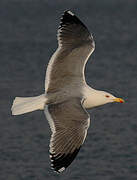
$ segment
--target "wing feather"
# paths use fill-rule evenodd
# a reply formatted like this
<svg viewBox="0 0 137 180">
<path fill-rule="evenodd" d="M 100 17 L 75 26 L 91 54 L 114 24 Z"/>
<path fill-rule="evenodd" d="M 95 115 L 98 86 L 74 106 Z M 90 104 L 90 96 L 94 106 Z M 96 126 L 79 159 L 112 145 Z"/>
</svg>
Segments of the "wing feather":
<svg viewBox="0 0 137 180">
<path fill-rule="evenodd" d="M 49 122 L 51 129 L 52 133 L 50 143 L 50 155 L 52 169 L 53 167 L 56 172 L 61 172 L 67 168 L 71 163 L 74 159 L 79 151 L 85 139 L 89 125 L 89 115 L 82 105 L 81 100 L 80 98 L 73 98 L 73 99 L 65 101 L 61 103 L 57 104 L 49 104 L 49 105 L 45 107 L 45 113 Z M 54 127 L 53 129 L 53 125 L 54 123 Z"/>
<path fill-rule="evenodd" d="M 85 25 L 72 13 L 69 11 L 65 11 L 61 19 L 60 24 L 57 35 L 58 43 L 58 48 L 51 58 L 47 69 L 46 75 L 45 86 L 45 90 L 47 93 L 50 92 L 55 92 L 68 85 L 69 83 L 74 84 L 77 82 L 81 83 L 86 80 L 85 79 L 84 72 L 85 65 L 89 57 L 93 51 L 95 47 L 94 41 L 92 36 L 89 32 Z"/>
</svg>

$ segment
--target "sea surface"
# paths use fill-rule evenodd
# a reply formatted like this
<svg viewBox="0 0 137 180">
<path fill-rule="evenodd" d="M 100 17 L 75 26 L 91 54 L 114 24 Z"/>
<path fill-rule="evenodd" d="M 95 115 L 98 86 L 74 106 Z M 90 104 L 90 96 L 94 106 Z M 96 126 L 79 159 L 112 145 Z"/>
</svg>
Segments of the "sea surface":
<svg viewBox="0 0 137 180">
<path fill-rule="evenodd" d="M 83 1 L 77 0 L 1 0 L 0 3 L 0 180 L 102 180 L 137 180 L 137 0 L 87 0 Z M 44 86 L 45 72 L 49 59 L 57 47 L 56 33 L 61 15 L 67 9 L 72 10 L 86 25 L 93 36 L 96 43 L 96 49 L 86 65 L 86 79 L 89 85 L 97 89 L 105 90 L 126 100 L 124 104 L 113 103 L 102 106 L 89 111 L 91 118 L 91 123 L 86 140 L 77 157 L 74 161 L 64 173 L 58 175 L 50 169 L 49 150 L 49 143 L 51 132 L 43 111 L 37 111 L 23 115 L 17 116 L 12 116 L 10 110 L 13 100 L 17 96 L 33 96 L 42 94 L 44 91 Z"/>
</svg>

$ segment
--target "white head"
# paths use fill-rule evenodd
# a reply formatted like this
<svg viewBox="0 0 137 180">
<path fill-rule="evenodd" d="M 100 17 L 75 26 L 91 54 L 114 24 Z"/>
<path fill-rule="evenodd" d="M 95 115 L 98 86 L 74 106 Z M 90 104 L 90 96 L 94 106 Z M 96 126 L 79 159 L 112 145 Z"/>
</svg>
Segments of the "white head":
<svg viewBox="0 0 137 180">
<path fill-rule="evenodd" d="M 109 93 L 104 91 L 95 90 L 91 89 L 93 90 L 90 90 L 90 92 L 88 92 L 86 99 L 84 103 L 84 107 L 86 108 L 90 108 L 106 104 L 108 103 L 117 102 L 123 103 L 124 101 L 123 99 L 119 98 L 116 97 Z"/>
<path fill-rule="evenodd" d="M 122 103 L 125 101 L 123 99 L 119 98 L 118 98 L 107 92 L 103 91 L 98 91 L 96 98 L 99 100 L 97 101 L 100 101 L 101 104 L 99 105 L 103 104 L 115 102 L 119 102 Z M 98 95 L 98 98 L 97 97 Z"/>
</svg>

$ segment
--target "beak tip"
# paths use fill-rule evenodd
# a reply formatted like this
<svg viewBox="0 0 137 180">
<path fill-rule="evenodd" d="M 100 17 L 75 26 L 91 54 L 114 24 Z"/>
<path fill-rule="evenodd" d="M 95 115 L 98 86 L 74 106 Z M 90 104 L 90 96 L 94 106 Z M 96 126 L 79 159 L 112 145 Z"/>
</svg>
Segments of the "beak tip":
<svg viewBox="0 0 137 180">
<path fill-rule="evenodd" d="M 125 101 L 121 98 L 118 98 L 114 99 L 114 102 L 125 103 Z"/>
<path fill-rule="evenodd" d="M 124 103 L 125 101 L 124 100 L 120 100 L 120 103 Z"/>
</svg>

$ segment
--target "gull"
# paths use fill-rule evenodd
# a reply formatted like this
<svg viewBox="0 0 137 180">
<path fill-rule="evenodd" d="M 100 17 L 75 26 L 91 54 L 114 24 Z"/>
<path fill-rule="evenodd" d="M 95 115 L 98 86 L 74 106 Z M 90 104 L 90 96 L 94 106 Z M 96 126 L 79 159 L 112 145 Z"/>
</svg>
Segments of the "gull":
<svg viewBox="0 0 137 180">
<path fill-rule="evenodd" d="M 85 110 L 108 103 L 117 102 L 123 103 L 125 101 L 121 98 L 118 98 L 111 94 L 107 92 L 99 90 L 95 90 L 86 83 L 84 72 L 87 61 L 90 56 L 95 48 L 95 44 L 92 36 L 85 25 L 81 22 L 77 16 L 70 11 L 66 10 L 62 16 L 60 21 L 60 25 L 57 33 L 58 47 L 56 51 L 52 56 L 49 62 L 46 73 L 45 84 L 45 92 L 41 95 L 34 97 L 16 97 L 13 103 L 11 110 L 13 115 L 18 115 L 30 112 L 37 110 L 44 110 L 45 114 L 50 126 L 52 132 L 50 141 L 49 150 L 50 154 L 51 166 L 57 173 L 63 172 L 72 162 L 74 160 L 86 138 L 88 128 L 90 124 L 90 114 Z"/>
</svg>

